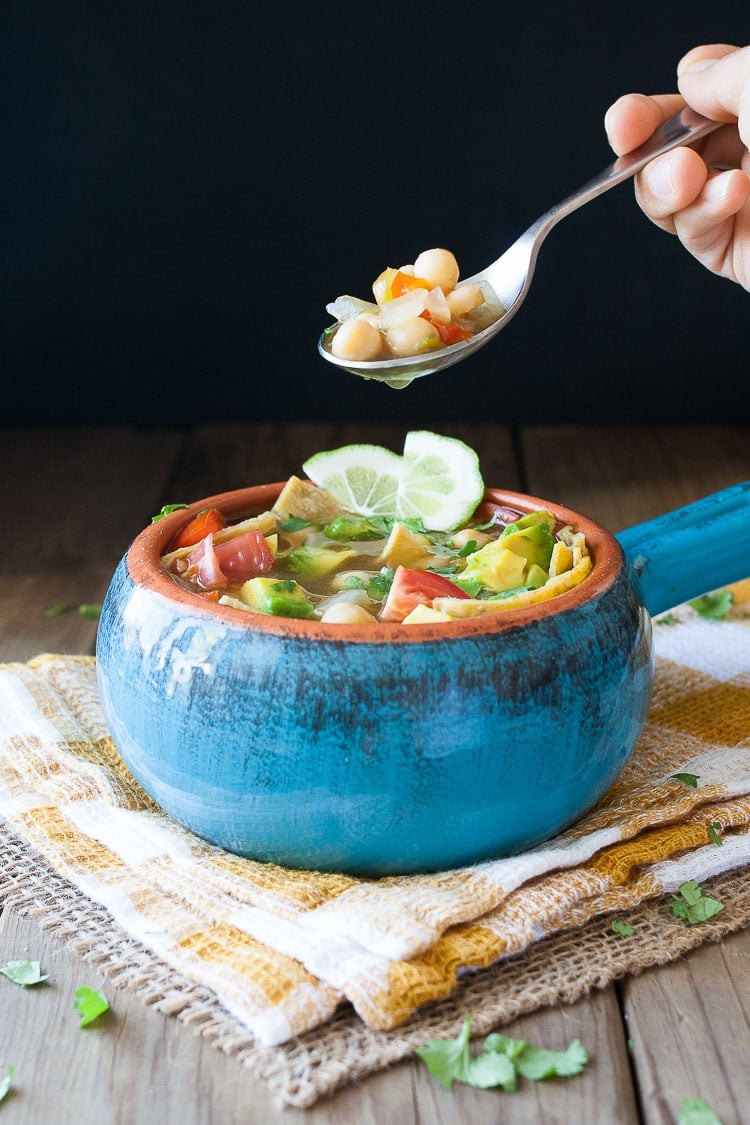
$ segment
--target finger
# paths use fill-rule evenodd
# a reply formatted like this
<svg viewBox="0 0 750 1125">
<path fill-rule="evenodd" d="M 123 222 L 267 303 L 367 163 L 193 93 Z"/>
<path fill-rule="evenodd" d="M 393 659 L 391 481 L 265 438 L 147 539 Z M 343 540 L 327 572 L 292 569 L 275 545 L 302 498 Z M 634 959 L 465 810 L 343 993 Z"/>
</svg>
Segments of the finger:
<svg viewBox="0 0 750 1125">
<path fill-rule="evenodd" d="M 708 173 L 705 163 L 696 152 L 688 148 L 678 148 L 651 161 L 636 178 L 636 196 L 639 204 L 647 216 L 664 229 L 675 233 L 673 215 L 691 205 L 699 196 L 705 185 Z"/>
<path fill-rule="evenodd" d="M 693 108 L 715 120 L 727 122 L 738 122 L 740 135 L 746 146 L 750 148 L 750 107 L 747 89 L 750 84 L 750 47 L 733 48 L 723 44 L 711 47 L 697 48 L 682 60 L 678 72 L 678 84 L 680 91 Z"/>
<path fill-rule="evenodd" d="M 738 169 L 710 175 L 700 194 L 693 203 L 674 216 L 675 232 L 685 247 L 706 266 L 718 274 L 730 275 L 732 246 L 735 235 L 736 218 L 750 200 L 750 177 Z"/>
<path fill-rule="evenodd" d="M 622 96 L 606 111 L 604 123 L 610 145 L 618 155 L 630 152 L 642 143 L 670 117 L 681 110 L 685 103 L 683 98 L 676 94 L 656 95 L 650 96 L 635 93 Z"/>
</svg>

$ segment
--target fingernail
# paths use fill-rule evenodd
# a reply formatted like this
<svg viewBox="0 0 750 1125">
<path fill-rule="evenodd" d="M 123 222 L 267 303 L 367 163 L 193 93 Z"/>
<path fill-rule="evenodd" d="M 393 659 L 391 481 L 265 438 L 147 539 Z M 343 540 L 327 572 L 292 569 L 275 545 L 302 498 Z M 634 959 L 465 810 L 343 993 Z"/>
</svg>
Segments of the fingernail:
<svg viewBox="0 0 750 1125">
<path fill-rule="evenodd" d="M 685 65 L 681 62 L 677 68 L 677 76 L 681 78 L 684 74 L 698 72 L 709 68 L 715 64 L 718 60 L 714 59 L 703 59 L 694 63 Z"/>
<path fill-rule="evenodd" d="M 650 192 L 659 197 L 670 197 L 674 192 L 674 184 L 672 176 L 672 170 L 675 156 L 670 156 L 659 160 L 655 160 L 648 168 L 646 172 L 646 179 Z"/>
<path fill-rule="evenodd" d="M 703 198 L 710 202 L 720 202 L 724 200 L 727 194 L 730 182 L 731 173 L 721 173 L 721 174 L 709 177 L 704 186 L 702 193 Z"/>
</svg>

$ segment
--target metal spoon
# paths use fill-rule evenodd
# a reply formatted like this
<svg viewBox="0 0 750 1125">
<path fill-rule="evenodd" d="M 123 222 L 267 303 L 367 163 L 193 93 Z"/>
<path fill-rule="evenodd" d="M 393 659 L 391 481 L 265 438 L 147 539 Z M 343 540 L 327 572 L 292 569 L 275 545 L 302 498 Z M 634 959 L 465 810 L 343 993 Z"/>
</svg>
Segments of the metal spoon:
<svg viewBox="0 0 750 1125">
<path fill-rule="evenodd" d="M 494 262 L 467 280 L 471 282 L 486 281 L 491 285 L 505 311 L 498 319 L 466 341 L 416 356 L 360 362 L 341 359 L 331 353 L 328 341 L 330 331 L 320 336 L 318 351 L 329 362 L 362 378 L 380 380 L 395 388 L 404 388 L 415 378 L 433 373 L 461 361 L 486 344 L 505 327 L 521 306 L 528 292 L 540 246 L 551 230 L 562 218 L 621 182 L 633 176 L 655 157 L 677 147 L 697 141 L 719 127 L 719 123 L 708 119 L 687 107 L 667 121 L 639 148 L 619 158 L 599 174 L 541 216 Z"/>
</svg>

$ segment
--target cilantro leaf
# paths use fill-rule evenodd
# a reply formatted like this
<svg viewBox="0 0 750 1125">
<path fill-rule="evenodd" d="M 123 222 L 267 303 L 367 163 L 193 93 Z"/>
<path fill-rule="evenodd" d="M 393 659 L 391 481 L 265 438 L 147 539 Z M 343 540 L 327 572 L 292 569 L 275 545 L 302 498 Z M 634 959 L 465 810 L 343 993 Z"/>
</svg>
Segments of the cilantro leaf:
<svg viewBox="0 0 750 1125">
<path fill-rule="evenodd" d="M 0 972 L 10 980 L 23 987 L 27 987 L 44 982 L 48 979 L 48 975 L 41 975 L 41 963 L 36 961 L 12 960 L 0 968 Z"/>
<path fill-rule="evenodd" d="M 590 1057 L 578 1040 L 574 1040 L 563 1053 L 535 1047 L 524 1040 L 516 1040 L 495 1032 L 485 1039 L 481 1054 L 471 1056 L 469 1044 L 471 1017 L 467 1014 L 461 1031 L 455 1039 L 433 1039 L 416 1051 L 434 1077 L 449 1089 L 454 1081 L 481 1088 L 501 1088 L 507 1092 L 516 1091 L 518 1073 L 533 1082 L 554 1076 L 564 1077 L 580 1074 Z"/>
<path fill-rule="evenodd" d="M 689 1097 L 683 1100 L 678 1113 L 677 1125 L 721 1125 L 721 1121 L 710 1106 L 704 1099 Z"/>
<path fill-rule="evenodd" d="M 589 1055 L 578 1039 L 574 1039 L 565 1051 L 557 1052 L 535 1047 L 529 1044 L 518 1055 L 515 1061 L 518 1072 L 529 1080 L 537 1081 L 552 1077 L 569 1077 L 581 1073 L 589 1060 Z"/>
<path fill-rule="evenodd" d="M 611 922 L 611 930 L 620 936 L 625 937 L 632 936 L 635 932 L 634 927 L 626 923 L 619 919 L 613 919 Z"/>
<path fill-rule="evenodd" d="M 477 540 L 473 539 L 470 539 L 463 545 L 457 553 L 459 558 L 464 558 L 474 553 L 479 549 Z"/>
<path fill-rule="evenodd" d="M 706 921 L 724 909 L 724 904 L 718 900 L 706 895 L 696 881 L 692 880 L 682 884 L 679 888 L 679 896 L 672 896 L 672 901 L 664 905 L 663 909 L 672 912 L 675 917 L 681 918 L 689 925 L 695 925 Z"/>
<path fill-rule="evenodd" d="M 380 572 L 372 577 L 367 585 L 366 589 L 369 597 L 374 601 L 387 597 L 394 579 L 395 571 L 393 568 L 383 567 Z"/>
<path fill-rule="evenodd" d="M 460 569 L 459 565 L 450 565 L 439 567 L 426 567 L 427 571 L 443 576 L 451 576 L 457 574 Z"/>
<path fill-rule="evenodd" d="M 471 1017 L 468 1013 L 465 1017 L 462 1029 L 455 1039 L 431 1039 L 422 1047 L 416 1049 L 415 1053 L 422 1059 L 429 1071 L 443 1086 L 450 1089 L 454 1081 L 467 1082 L 471 1057 L 469 1047 Z"/>
<path fill-rule="evenodd" d="M 723 829 L 721 822 L 711 822 L 707 827 L 708 837 L 710 842 L 717 846 L 723 846 L 723 841 L 720 834 Z"/>
<path fill-rule="evenodd" d="M 50 617 L 54 617 L 62 615 L 68 612 L 71 608 L 69 603 L 60 603 L 49 608 L 45 612 L 45 616 Z"/>
<path fill-rule="evenodd" d="M 81 1017 L 79 1026 L 83 1027 L 88 1025 L 98 1018 L 110 1008 L 109 1003 L 103 993 L 86 986 L 80 986 L 74 992 L 74 1008 Z"/>
<path fill-rule="evenodd" d="M 676 773 L 670 776 L 669 780 L 676 780 L 692 788 L 697 788 L 698 786 L 699 775 L 695 775 L 690 773 Z"/>
<path fill-rule="evenodd" d="M 0 1103 L 5 1098 L 11 1088 L 14 1074 L 14 1066 L 8 1063 L 5 1076 L 0 1078 Z"/>
<path fill-rule="evenodd" d="M 680 623 L 680 618 L 675 614 L 670 612 L 654 619 L 654 624 L 658 626 L 670 626 Z"/>
<path fill-rule="evenodd" d="M 351 574 L 346 576 L 343 585 L 343 589 L 366 589 L 366 584 L 362 578 L 357 575 Z"/>
<path fill-rule="evenodd" d="M 706 594 L 689 602 L 689 606 L 693 609 L 703 618 L 720 621 L 725 619 L 733 605 L 734 597 L 731 590 L 725 589 Z"/>
<path fill-rule="evenodd" d="M 299 517 L 290 514 L 286 519 L 279 521 L 278 527 L 281 532 L 295 532 L 310 526 L 312 521 Z"/>
<path fill-rule="evenodd" d="M 290 593 L 294 592 L 297 584 L 294 580 L 288 579 L 285 580 L 281 579 L 272 584 L 272 590 L 279 592 Z"/>
<path fill-rule="evenodd" d="M 79 607 L 79 611 L 80 615 L 88 619 L 97 619 L 101 616 L 102 606 L 101 604 L 81 604 Z"/>
<path fill-rule="evenodd" d="M 166 516 L 177 510 L 185 509 L 189 506 L 184 503 L 176 503 L 172 504 L 166 504 L 161 508 L 160 512 L 153 516 L 152 517 L 151 522 L 153 523 L 157 522 Z"/>
</svg>

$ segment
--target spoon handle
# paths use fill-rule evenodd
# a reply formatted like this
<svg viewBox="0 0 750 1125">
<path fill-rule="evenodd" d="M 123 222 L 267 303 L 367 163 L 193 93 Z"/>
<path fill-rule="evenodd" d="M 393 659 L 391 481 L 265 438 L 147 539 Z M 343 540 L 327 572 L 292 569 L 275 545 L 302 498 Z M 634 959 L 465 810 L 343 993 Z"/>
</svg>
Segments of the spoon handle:
<svg viewBox="0 0 750 1125">
<path fill-rule="evenodd" d="M 721 123 L 706 118 L 687 106 L 669 119 L 643 144 L 631 152 L 620 157 L 596 176 L 554 206 L 537 220 L 527 234 L 546 234 L 559 220 L 616 185 L 633 176 L 655 157 L 680 146 L 691 144 L 719 128 Z"/>
</svg>

